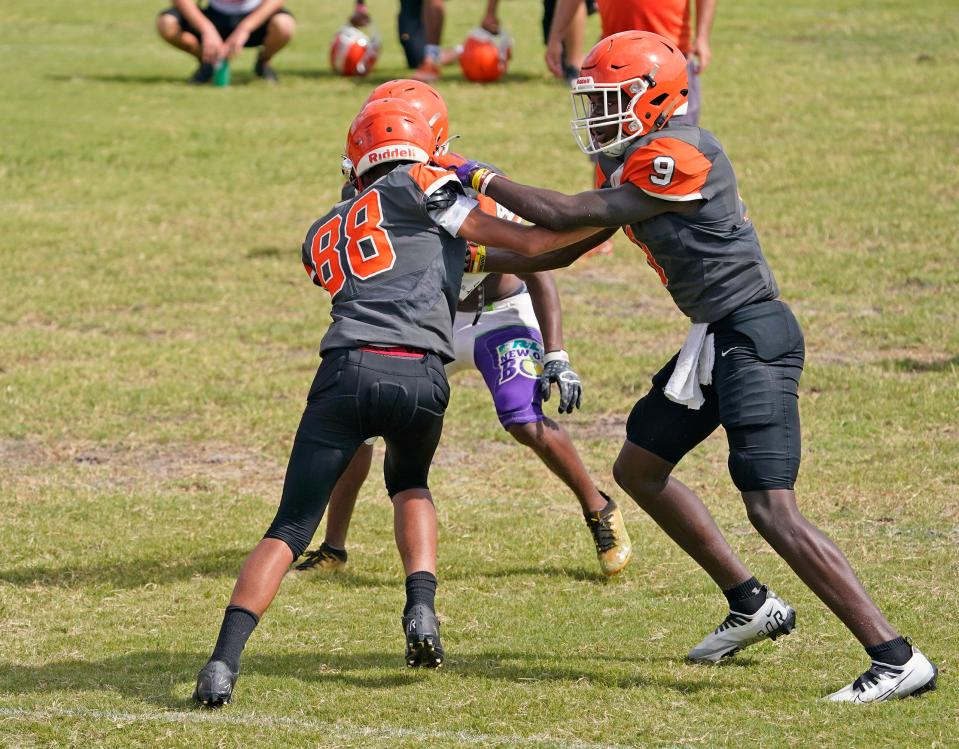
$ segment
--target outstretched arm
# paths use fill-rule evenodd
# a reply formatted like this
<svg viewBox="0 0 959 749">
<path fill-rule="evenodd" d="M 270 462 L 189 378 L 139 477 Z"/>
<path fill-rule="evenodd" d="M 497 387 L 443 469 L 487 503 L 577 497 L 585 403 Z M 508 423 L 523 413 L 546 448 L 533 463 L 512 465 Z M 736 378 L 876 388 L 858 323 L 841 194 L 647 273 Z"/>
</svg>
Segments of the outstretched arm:
<svg viewBox="0 0 959 749">
<path fill-rule="evenodd" d="M 478 207 L 473 208 L 459 227 L 458 236 L 478 245 L 497 247 L 511 250 L 520 255 L 533 256 L 552 251 L 578 242 L 597 232 L 597 226 L 581 226 L 564 231 L 553 231 L 542 226 L 526 225 L 497 218 L 486 213 Z"/>
<path fill-rule="evenodd" d="M 675 204 L 648 195 L 630 183 L 616 188 L 586 191 L 575 195 L 567 195 L 556 191 L 520 184 L 500 175 L 495 175 L 487 184 L 485 193 L 502 205 L 531 222 L 557 231 L 566 230 L 576 226 L 619 227 L 643 221 L 668 211 L 685 210 L 688 204 Z"/>
<path fill-rule="evenodd" d="M 615 228 L 600 229 L 586 238 L 555 250 L 534 256 L 527 256 L 506 250 L 489 247 L 485 249 L 485 256 L 482 270 L 489 272 L 497 272 L 522 274 L 567 267 L 594 247 L 612 236 L 616 232 Z"/>
</svg>

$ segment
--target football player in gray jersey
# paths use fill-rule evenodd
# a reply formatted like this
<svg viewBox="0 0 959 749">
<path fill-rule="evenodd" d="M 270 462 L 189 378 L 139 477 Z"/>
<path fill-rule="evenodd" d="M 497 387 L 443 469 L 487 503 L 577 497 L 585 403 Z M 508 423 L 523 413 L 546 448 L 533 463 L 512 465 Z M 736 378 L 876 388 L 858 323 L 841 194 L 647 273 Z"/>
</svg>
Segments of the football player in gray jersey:
<svg viewBox="0 0 959 749">
<path fill-rule="evenodd" d="M 321 343 L 322 361 L 314 379 L 293 444 L 279 508 L 264 537 L 246 559 L 231 596 L 212 656 L 198 673 L 194 699 L 202 705 L 217 706 L 230 701 L 240 667 L 240 655 L 255 626 L 272 601 L 291 562 L 307 548 L 326 507 L 331 490 L 363 441 L 380 435 L 386 444 L 384 476 L 393 505 L 396 541 L 406 575 L 407 600 L 402 619 L 406 644 L 406 664 L 412 667 L 438 667 L 445 661 L 434 606 L 436 586 L 436 514 L 428 484 L 429 467 L 440 435 L 450 392 L 443 365 L 453 359 L 452 318 L 463 273 L 468 241 L 539 252 L 560 248 L 590 236 L 592 228 L 559 233 L 498 219 L 479 210 L 477 202 L 465 195 L 455 176 L 427 163 L 435 147 L 426 118 L 400 99 L 385 99 L 369 103 L 352 121 L 346 149 L 355 166 L 358 195 L 340 203 L 311 226 L 302 248 L 303 264 L 312 281 L 332 295 L 331 323 Z"/>
<path fill-rule="evenodd" d="M 480 371 L 489 390 L 501 424 L 517 442 L 528 446 L 566 484 L 578 501 L 593 539 L 601 570 L 607 577 L 621 572 L 629 562 L 633 550 L 619 506 L 596 487 L 565 428 L 544 414 L 541 401 L 549 398 L 551 385 L 556 382 L 560 396 L 559 413 L 578 408 L 583 388 L 564 348 L 559 293 L 550 272 L 521 275 L 489 274 L 467 295 L 462 292 L 453 323 L 455 359 L 446 366 L 448 376 L 472 367 Z M 355 501 L 371 467 L 373 445 L 362 445 L 331 494 L 324 540 L 318 548 L 308 550 L 294 568 L 299 571 L 343 569 L 347 561 L 346 540 Z M 404 99 L 425 116 L 432 129 L 439 154 L 447 152 L 450 138 L 447 106 L 440 94 L 426 83 L 403 79 L 386 82 L 373 90 L 366 101 L 392 97 Z M 516 217 L 488 198 L 472 192 L 485 212 L 512 220 Z M 476 276 L 464 281 L 465 292 L 476 285 Z"/>
<path fill-rule="evenodd" d="M 873 663 L 865 673 L 827 699 L 861 703 L 913 695 L 935 688 L 937 669 L 925 655 L 897 633 L 865 591 L 842 552 L 798 511 L 794 489 L 800 461 L 798 386 L 804 359 L 803 333 L 789 308 L 778 297 L 779 292 L 739 193 L 729 160 L 715 137 L 698 127 L 669 121 L 686 106 L 687 83 L 684 57 L 667 39 L 648 32 L 625 32 L 603 39 L 587 56 L 572 91 L 576 115 L 572 127 L 584 152 L 599 155 L 596 190 L 573 196 L 517 184 L 476 162 L 462 162 L 456 169 L 459 178 L 526 219 L 556 229 L 590 225 L 610 228 L 595 235 L 598 242 L 622 227 L 693 325 L 681 350 L 652 380 L 653 387 L 635 406 L 626 424 L 627 438 L 613 467 L 616 480 L 678 545 L 700 564 L 726 596 L 730 611 L 724 621 L 688 654 L 692 661 L 717 662 L 760 640 L 788 634 L 795 626 L 796 612 L 753 576 L 727 543 L 701 499 L 670 474 L 681 458 L 722 424 L 729 444 L 728 468 L 754 527 L 864 646 Z M 526 271 L 560 267 L 578 258 L 579 249 L 567 249 L 530 260 L 494 250 L 487 253 L 485 270 Z"/>
</svg>

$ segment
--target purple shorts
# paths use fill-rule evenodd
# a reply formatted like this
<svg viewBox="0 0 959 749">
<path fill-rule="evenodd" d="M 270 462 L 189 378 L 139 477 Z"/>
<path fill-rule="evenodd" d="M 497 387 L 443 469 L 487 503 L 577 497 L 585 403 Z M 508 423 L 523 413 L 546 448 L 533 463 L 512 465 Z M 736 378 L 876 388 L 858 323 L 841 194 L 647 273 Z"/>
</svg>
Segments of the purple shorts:
<svg viewBox="0 0 959 749">
<path fill-rule="evenodd" d="M 473 326 L 474 313 L 457 313 L 454 325 L 454 343 L 457 359 L 446 368 L 449 374 L 474 367 L 481 373 L 492 396 L 497 415 L 504 429 L 516 424 L 534 423 L 544 420 L 537 384 L 542 369 L 545 350 L 528 294 L 521 294 L 490 305 Z"/>
</svg>

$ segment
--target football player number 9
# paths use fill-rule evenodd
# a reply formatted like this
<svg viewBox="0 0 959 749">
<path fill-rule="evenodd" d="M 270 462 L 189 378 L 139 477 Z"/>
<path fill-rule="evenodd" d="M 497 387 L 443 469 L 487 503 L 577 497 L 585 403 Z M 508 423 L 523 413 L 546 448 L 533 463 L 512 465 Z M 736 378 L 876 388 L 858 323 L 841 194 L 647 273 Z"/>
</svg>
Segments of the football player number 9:
<svg viewBox="0 0 959 749">
<path fill-rule="evenodd" d="M 367 279 L 389 270 L 394 266 L 396 257 L 388 234 L 382 227 L 382 204 L 377 190 L 372 190 L 354 202 L 345 218 L 345 232 L 346 240 L 344 254 L 351 273 L 359 279 Z M 341 255 L 337 250 L 341 234 L 342 218 L 337 214 L 319 228 L 314 237 L 311 247 L 311 254 L 316 273 L 316 281 L 334 297 L 342 288 L 346 279 L 343 269 Z"/>
<path fill-rule="evenodd" d="M 667 186 L 671 182 L 675 168 L 675 162 L 673 158 L 668 156 L 657 156 L 652 163 L 652 168 L 655 173 L 649 177 L 651 183 L 660 186 Z"/>
</svg>

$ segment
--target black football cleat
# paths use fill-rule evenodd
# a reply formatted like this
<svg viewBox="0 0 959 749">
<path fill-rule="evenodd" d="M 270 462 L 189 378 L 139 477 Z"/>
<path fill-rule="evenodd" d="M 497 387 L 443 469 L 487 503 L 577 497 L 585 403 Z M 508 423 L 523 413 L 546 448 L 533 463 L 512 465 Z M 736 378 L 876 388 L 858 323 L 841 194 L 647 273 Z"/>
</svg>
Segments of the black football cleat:
<svg viewBox="0 0 959 749">
<path fill-rule="evenodd" d="M 220 707 L 231 701 L 233 691 L 239 672 L 233 672 L 225 662 L 218 660 L 209 660 L 198 673 L 196 686 L 193 696 L 194 701 L 199 705 L 212 708 Z"/>
<path fill-rule="evenodd" d="M 210 83 L 214 74 L 214 68 L 212 64 L 205 62 L 201 62 L 197 69 L 188 81 L 189 84 L 194 85 L 202 85 Z"/>
<path fill-rule="evenodd" d="M 278 75 L 273 67 L 268 63 L 257 57 L 253 72 L 255 76 L 263 80 L 270 85 L 276 85 L 279 81 Z"/>
<path fill-rule="evenodd" d="M 434 611 L 425 604 L 415 604 L 402 619 L 406 642 L 406 652 L 405 657 L 408 668 L 438 668 L 442 666 L 445 657 L 445 653 L 440 640 L 439 630 L 440 626 Z"/>
</svg>

